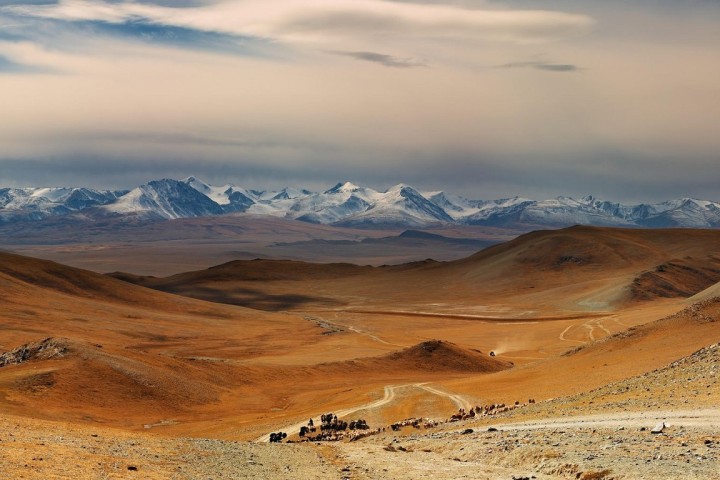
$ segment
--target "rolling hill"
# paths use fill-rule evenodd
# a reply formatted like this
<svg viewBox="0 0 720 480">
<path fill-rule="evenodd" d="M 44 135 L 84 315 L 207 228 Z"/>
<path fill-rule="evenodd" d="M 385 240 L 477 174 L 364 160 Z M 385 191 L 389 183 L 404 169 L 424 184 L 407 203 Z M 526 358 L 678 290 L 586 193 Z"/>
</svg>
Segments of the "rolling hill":
<svg viewBox="0 0 720 480">
<path fill-rule="evenodd" d="M 542 399 L 582 393 L 656 369 L 711 344 L 718 333 L 718 300 L 711 295 L 720 231 L 639 230 L 575 227 L 563 230 L 534 232 L 455 262 L 427 261 L 380 267 L 262 260 L 229 262 L 212 268 L 163 278 L 118 275 L 126 281 L 46 261 L 0 253 L 0 329 L 0 405 L 6 413 L 143 430 L 147 426 L 168 435 L 252 438 L 319 412 L 366 409 L 368 417 L 380 422 L 398 415 L 447 416 L 461 404 L 507 403 L 526 398 Z M 653 281 L 673 283 L 672 295 L 639 297 L 632 292 L 651 273 L 661 275 Z M 688 305 L 688 296 L 701 289 L 709 299 Z"/>
<path fill-rule="evenodd" d="M 572 227 L 560 230 L 532 232 L 505 243 L 487 248 L 467 258 L 450 262 L 418 262 L 396 266 L 366 267 L 332 264 L 314 264 L 266 260 L 233 262 L 208 269 L 162 278 L 125 278 L 148 287 L 213 301 L 253 306 L 252 296 L 259 292 L 270 295 L 295 295 L 302 299 L 296 307 L 338 305 L 367 309 L 392 304 L 410 306 L 416 310 L 442 311 L 435 304 L 453 303 L 454 308 L 507 304 L 524 309 L 561 311 L 608 311 L 630 303 L 658 298 L 689 297 L 720 280 L 720 232 L 713 230 L 640 230 L 591 227 Z M 262 285 L 255 281 L 257 275 L 263 280 Z"/>
</svg>

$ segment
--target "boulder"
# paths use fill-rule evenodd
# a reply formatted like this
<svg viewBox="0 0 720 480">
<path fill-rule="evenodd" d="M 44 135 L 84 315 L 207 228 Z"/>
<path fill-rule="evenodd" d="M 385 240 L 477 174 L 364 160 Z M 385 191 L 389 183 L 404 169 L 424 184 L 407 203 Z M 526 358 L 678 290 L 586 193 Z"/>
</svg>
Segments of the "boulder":
<svg viewBox="0 0 720 480">
<path fill-rule="evenodd" d="M 663 422 L 661 422 L 657 424 L 651 431 L 652 434 L 659 434 L 663 432 L 666 427 L 665 423 Z"/>
</svg>

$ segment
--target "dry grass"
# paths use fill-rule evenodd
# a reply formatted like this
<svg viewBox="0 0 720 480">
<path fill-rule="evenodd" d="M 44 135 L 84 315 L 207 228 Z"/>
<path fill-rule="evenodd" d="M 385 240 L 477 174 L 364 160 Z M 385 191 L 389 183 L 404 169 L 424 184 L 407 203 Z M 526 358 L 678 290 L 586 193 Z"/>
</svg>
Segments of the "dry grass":
<svg viewBox="0 0 720 480">
<path fill-rule="evenodd" d="M 596 471 L 584 472 L 581 474 L 579 474 L 579 480 L 612 480 L 612 470 L 607 469 L 600 471 Z"/>
<path fill-rule="evenodd" d="M 424 262 L 396 267 L 373 268 L 273 262 L 241 262 L 164 279 L 125 278 L 168 290 L 170 286 L 200 300 L 168 294 L 63 265 L 0 253 L 0 321 L 2 352 L 48 337 L 67 337 L 74 346 L 73 355 L 0 368 L 0 405 L 5 412 L 80 422 L 96 422 L 126 429 L 145 430 L 144 425 L 164 434 L 248 438 L 312 415 L 373 402 L 382 397 L 384 386 L 425 382 L 474 404 L 548 398 L 585 391 L 663 366 L 706 345 L 718 332 L 718 323 L 700 322 L 682 316 L 562 357 L 561 353 L 585 343 L 652 322 L 684 308 L 683 298 L 640 303 L 629 298 L 626 287 L 646 270 L 674 258 L 716 256 L 720 231 L 651 231 L 575 228 L 561 231 L 533 233 L 455 263 Z M 417 390 L 378 408 L 377 418 L 389 418 L 425 405 L 427 416 L 446 417 L 458 407 L 430 390 Z M 437 358 L 410 348 L 438 338 L 448 347 Z M 268 309 L 261 310 L 205 301 L 201 298 L 241 304 L 251 297 Z"/>
</svg>

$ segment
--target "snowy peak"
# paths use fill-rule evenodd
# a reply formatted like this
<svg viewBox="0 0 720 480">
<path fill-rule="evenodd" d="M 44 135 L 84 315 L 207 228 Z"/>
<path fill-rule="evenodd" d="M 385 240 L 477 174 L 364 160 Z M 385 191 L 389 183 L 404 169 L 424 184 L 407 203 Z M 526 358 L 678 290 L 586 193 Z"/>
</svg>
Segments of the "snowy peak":
<svg viewBox="0 0 720 480">
<path fill-rule="evenodd" d="M 243 189 L 236 187 L 229 187 L 223 192 L 228 201 L 227 203 L 220 202 L 223 206 L 225 211 L 244 212 L 250 207 L 255 204 L 255 202 L 250 193 Z"/>
<path fill-rule="evenodd" d="M 680 199 L 654 204 L 626 205 L 599 199 L 593 196 L 587 196 L 577 200 L 571 197 L 560 197 L 553 199 L 538 201 L 523 199 L 515 199 L 507 204 L 485 210 L 466 218 L 465 223 L 485 225 L 506 225 L 514 223 L 531 225 L 561 227 L 578 224 L 585 225 L 608 226 L 681 227 L 712 228 L 720 227 L 720 204 L 708 201 L 689 199 Z"/>
<path fill-rule="evenodd" d="M 720 226 L 720 204 L 714 202 L 689 198 L 683 198 L 652 205 L 639 205 L 637 223 L 642 226 L 653 227 L 665 226 L 670 227 L 712 228 Z"/>
<path fill-rule="evenodd" d="M 333 187 L 325 191 L 324 194 L 328 194 L 349 193 L 357 192 L 364 189 L 350 182 L 342 182 L 337 184 Z"/>
<path fill-rule="evenodd" d="M 47 188 L 0 188 L 0 222 L 7 221 L 30 220 L 41 220 L 49 217 L 70 215 L 92 207 L 109 204 L 121 196 L 127 193 L 127 191 L 96 190 L 85 188 L 51 187 Z"/>
<path fill-rule="evenodd" d="M 190 186 L 196 190 L 202 193 L 207 194 L 212 192 L 212 188 L 207 184 L 199 180 L 195 177 L 191 176 L 182 181 L 182 182 Z"/>
<path fill-rule="evenodd" d="M 416 228 L 439 224 L 502 226 L 527 229 L 539 227 L 562 227 L 576 224 L 607 226 L 720 228 L 720 203 L 692 198 L 682 198 L 654 204 L 623 204 L 602 199 L 592 195 L 576 198 L 564 196 L 539 201 L 521 197 L 515 197 L 491 200 L 472 200 L 443 191 L 421 192 L 409 185 L 401 183 L 381 192 L 345 181 L 319 193 L 289 187 L 278 191 L 253 190 L 230 184 L 214 186 L 192 176 L 180 181 L 169 179 L 155 180 L 129 191 L 94 190 L 87 188 L 56 187 L 42 188 L 0 188 L 0 224 L 15 221 L 36 221 L 56 216 L 91 218 L 97 215 L 133 216 L 151 220 L 243 213 L 275 216 L 315 223 L 360 227 L 399 226 Z"/>
<path fill-rule="evenodd" d="M 405 208 L 416 212 L 422 216 L 444 222 L 451 222 L 454 220 L 440 207 L 426 198 L 413 188 L 408 186 L 402 186 L 400 189 L 399 194 L 404 200 L 401 205 Z"/>
<path fill-rule="evenodd" d="M 229 184 L 221 186 L 212 186 L 199 180 L 195 177 L 191 176 L 181 182 L 186 184 L 200 193 L 206 196 L 217 204 L 220 205 L 225 213 L 236 212 L 244 212 L 255 203 L 256 197 L 254 194 L 240 187 Z"/>
<path fill-rule="evenodd" d="M 438 192 L 431 192 L 424 194 L 426 198 L 441 208 L 456 221 L 465 218 L 469 217 L 477 213 L 487 204 L 492 202 L 477 200 L 472 200 L 442 191 Z"/>
<path fill-rule="evenodd" d="M 294 199 L 310 195 L 313 193 L 309 190 L 303 189 L 296 189 L 287 187 L 278 192 L 270 192 L 274 194 L 271 198 L 271 200 L 287 200 Z"/>
<path fill-rule="evenodd" d="M 217 203 L 185 182 L 169 179 L 164 179 L 150 182 L 131 191 L 113 203 L 104 207 L 109 212 L 119 214 L 137 214 L 145 216 L 167 219 L 216 215 L 222 214 L 223 210 Z"/>
<path fill-rule="evenodd" d="M 338 225 L 359 227 L 368 226 L 394 226 L 398 225 L 411 226 L 420 226 L 444 222 L 453 222 L 452 218 L 440 207 L 426 198 L 412 187 L 400 184 L 388 189 L 385 193 L 377 195 L 373 202 L 365 211 L 357 213 L 337 222 Z"/>
</svg>

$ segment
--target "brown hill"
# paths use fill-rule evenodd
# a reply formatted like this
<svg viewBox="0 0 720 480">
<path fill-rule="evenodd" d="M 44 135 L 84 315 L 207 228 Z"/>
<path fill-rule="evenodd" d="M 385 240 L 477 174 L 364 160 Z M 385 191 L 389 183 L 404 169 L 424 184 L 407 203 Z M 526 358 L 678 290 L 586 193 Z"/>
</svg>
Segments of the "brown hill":
<svg viewBox="0 0 720 480">
<path fill-rule="evenodd" d="M 679 297 L 688 298 L 698 293 L 720 281 L 720 257 L 709 256 L 702 259 L 698 259 L 690 257 L 670 261 L 657 266 L 652 271 L 644 272 L 634 280 L 631 288 L 633 297 L 639 300 L 649 300 L 655 298 L 672 298 Z"/>
<path fill-rule="evenodd" d="M 315 295 L 310 292 L 297 293 L 282 291 L 275 293 L 267 292 L 262 289 L 267 282 L 309 282 L 351 278 L 372 270 L 372 268 L 340 263 L 330 264 L 316 264 L 286 260 L 257 260 L 237 260 L 199 271 L 179 274 L 164 278 L 144 277 L 117 271 L 108 275 L 117 279 L 162 291 L 219 303 L 224 303 L 269 311 L 287 310 L 306 304 L 319 304 L 325 306 L 336 306 L 342 303 L 331 298 Z"/>
<path fill-rule="evenodd" d="M 211 267 L 201 272 L 202 280 L 218 282 L 239 280 L 252 282 L 279 281 L 287 280 L 292 281 L 302 281 L 324 279 L 332 279 L 358 275 L 371 269 L 371 267 L 362 267 L 347 263 L 338 263 L 318 264 L 287 260 L 272 260 L 257 259 L 248 261 L 238 260 Z M 191 272 L 172 276 L 165 279 L 164 284 L 175 285 L 182 284 L 198 276 L 198 272 Z"/>
<path fill-rule="evenodd" d="M 615 352 L 626 352 L 629 356 L 631 349 L 636 355 L 646 353 L 649 358 L 655 352 L 655 357 L 663 356 L 662 351 L 679 352 L 670 354 L 670 358 L 677 358 L 705 345 L 720 334 L 720 297 L 715 297 L 692 304 L 676 313 L 656 321 L 637 326 L 567 352 L 565 356 L 586 355 L 608 355 Z"/>
<path fill-rule="evenodd" d="M 303 318 L 289 315 L 273 315 L 232 306 L 213 304 L 140 287 L 105 276 L 46 261 L 8 254 L 0 254 L 0 350 L 3 366 L 0 370 L 0 411 L 78 421 L 96 421 L 135 428 L 166 418 L 200 418 L 200 410 L 213 408 L 220 417 L 241 407 L 249 416 L 264 412 L 281 400 L 290 375 L 282 370 L 275 376 L 283 381 L 277 386 L 273 376 L 246 362 L 259 356 L 273 358 L 311 344 L 321 351 L 335 340 L 322 335 L 323 329 Z M 353 358 L 351 354 L 336 359 Z"/>
<path fill-rule="evenodd" d="M 378 368 L 404 370 L 418 370 L 431 372 L 493 373 L 511 368 L 513 364 L 481 352 L 464 348 L 450 342 L 439 340 L 430 340 L 399 351 L 374 360 Z"/>
<path fill-rule="evenodd" d="M 720 297 L 715 297 L 691 305 L 674 314 L 621 332 L 570 350 L 564 355 L 498 373 L 486 378 L 452 381 L 445 384 L 447 388 L 469 393 L 479 391 L 493 392 L 487 399 L 493 401 L 511 401 L 514 397 L 521 398 L 525 395 L 540 399 L 570 395 L 588 391 L 663 367 L 680 358 L 690 355 L 714 342 L 720 335 Z M 647 392 L 635 392 L 636 395 L 652 396 L 652 389 Z"/>
<path fill-rule="evenodd" d="M 477 403 L 509 402 L 524 398 L 545 398 L 585 391 L 655 369 L 710 343 L 718 334 L 720 305 L 710 300 L 656 324 L 640 327 L 566 356 L 556 356 L 574 345 L 660 318 L 681 308 L 681 300 L 628 301 L 633 280 L 659 265 L 718 256 L 718 231 L 639 231 L 575 228 L 531 234 L 455 263 L 424 262 L 381 268 L 260 261 L 235 263 L 155 281 L 203 298 L 232 303 L 249 299 L 268 310 L 306 309 L 302 314 L 261 312 L 173 295 L 61 265 L 4 254 L 0 259 L 0 351 L 6 351 L 7 366 L 0 368 L 0 410 L 83 421 L 100 421 L 132 428 L 169 419 L 178 423 L 162 430 L 180 435 L 247 435 L 290 420 L 368 402 L 387 386 L 430 381 Z M 454 406 L 426 390 L 409 391 L 396 402 L 415 402 L 416 408 L 395 405 L 393 412 L 419 411 L 429 400 L 441 415 Z M 500 352 L 496 358 L 458 345 Z M 680 284 L 694 285 L 684 274 L 672 278 Z M 516 361 L 514 369 L 500 359 Z M 615 312 L 585 312 L 612 308 Z M 36 343 L 47 336 L 57 340 Z"/>
<path fill-rule="evenodd" d="M 133 418 L 139 410 L 145 415 L 163 415 L 216 401 L 225 381 L 212 366 L 202 366 L 178 359 L 171 359 L 75 340 L 60 338 L 48 338 L 20 346 L 0 356 L 0 388 L 4 396 L 5 409 L 19 412 L 36 411 L 41 416 L 49 416 L 59 411 L 66 417 L 116 423 L 118 415 Z"/>
<path fill-rule="evenodd" d="M 690 296 L 709 286 L 720 274 L 720 231 L 676 229 L 652 230 L 582 227 L 572 227 L 560 230 L 532 232 L 500 245 L 491 247 L 465 259 L 452 262 L 427 261 L 395 266 L 375 267 L 359 267 L 346 264 L 310 264 L 299 262 L 277 261 L 231 262 L 214 268 L 162 278 L 129 279 L 134 282 L 153 288 L 207 300 L 273 310 L 353 306 L 365 309 L 393 304 L 422 305 L 424 311 L 439 311 L 438 307 L 427 304 L 452 304 L 456 313 L 458 309 L 512 303 L 517 310 L 571 311 L 612 310 L 631 301 L 646 300 L 660 296 Z"/>
<path fill-rule="evenodd" d="M 713 265 L 720 265 L 720 261 L 715 257 L 720 251 L 720 231 L 676 229 L 646 230 L 578 226 L 560 230 L 531 232 L 504 244 L 488 248 L 466 259 L 450 263 L 447 268 L 468 281 L 491 281 L 496 291 L 512 284 L 518 287 L 529 286 L 546 290 L 573 284 L 583 287 L 597 288 L 610 282 L 623 282 L 623 287 L 629 287 L 635 277 L 666 262 L 675 260 L 681 267 L 699 264 L 708 260 Z M 684 275 L 676 275 L 678 286 L 687 283 L 686 291 L 702 289 L 709 272 L 703 269 L 685 269 Z M 678 263 L 677 258 L 686 258 Z"/>
<path fill-rule="evenodd" d="M 716 374 L 720 364 L 720 344 L 715 343 L 678 359 L 667 365 L 649 372 L 601 387 L 569 399 L 563 399 L 557 403 L 572 403 L 575 407 L 588 404 L 594 411 L 600 407 L 604 410 L 613 409 L 643 409 L 658 408 L 658 403 L 662 404 L 663 408 L 677 408 L 680 404 L 683 408 L 696 407 L 715 408 L 720 397 L 720 378 Z"/>
<path fill-rule="evenodd" d="M 93 272 L 71 267 L 50 261 L 12 254 L 0 252 L 0 279 L 7 281 L 6 288 L 12 286 L 17 289 L 36 291 L 40 290 L 90 299 L 99 299 L 103 301 L 126 302 L 133 304 L 154 304 L 159 298 L 156 294 L 149 290 L 132 286 L 113 278 Z"/>
</svg>

